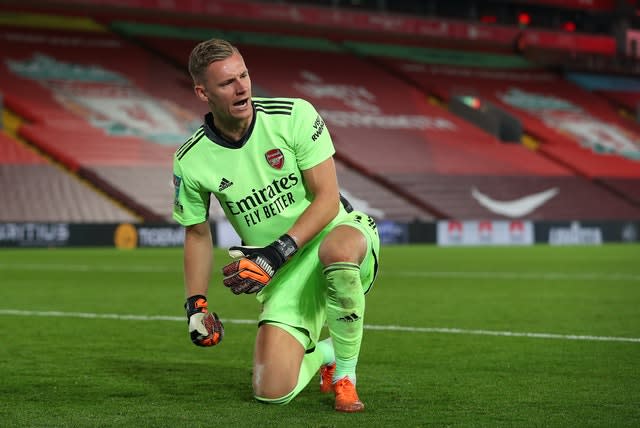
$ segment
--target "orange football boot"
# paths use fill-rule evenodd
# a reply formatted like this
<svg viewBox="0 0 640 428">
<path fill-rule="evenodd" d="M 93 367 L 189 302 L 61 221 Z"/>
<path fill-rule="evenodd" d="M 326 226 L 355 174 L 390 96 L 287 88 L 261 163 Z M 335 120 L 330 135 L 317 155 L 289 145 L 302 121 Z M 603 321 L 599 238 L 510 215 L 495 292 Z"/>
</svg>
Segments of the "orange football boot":
<svg viewBox="0 0 640 428">
<path fill-rule="evenodd" d="M 355 386 L 347 376 L 345 376 L 336 382 L 333 386 L 336 395 L 334 408 L 338 411 L 345 412 L 359 412 L 364 410 L 364 405 L 360 400 L 357 394 Z"/>
<path fill-rule="evenodd" d="M 335 372 L 336 367 L 336 363 L 334 361 L 333 363 L 320 366 L 320 389 L 321 393 L 328 393 L 333 391 L 333 386 L 332 381 L 333 375 Z"/>
</svg>

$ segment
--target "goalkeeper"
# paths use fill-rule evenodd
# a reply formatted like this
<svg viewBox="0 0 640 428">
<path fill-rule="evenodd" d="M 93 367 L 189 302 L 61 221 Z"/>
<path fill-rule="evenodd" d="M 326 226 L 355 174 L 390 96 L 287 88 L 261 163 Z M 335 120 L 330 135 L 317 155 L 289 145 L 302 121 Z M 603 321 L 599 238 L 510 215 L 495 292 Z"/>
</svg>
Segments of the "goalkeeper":
<svg viewBox="0 0 640 428">
<path fill-rule="evenodd" d="M 187 316 L 190 336 L 195 345 L 210 346 L 220 343 L 224 332 L 222 324 L 210 310 L 207 294 L 212 266 L 212 240 L 208 219 L 211 197 L 216 199 L 244 244 L 230 249 L 231 260 L 223 267 L 224 285 L 236 295 L 255 294 L 262 307 L 258 322 L 253 371 L 254 397 L 261 402 L 283 404 L 290 402 L 320 370 L 321 392 L 335 392 L 335 410 L 356 413 L 365 409 L 356 392 L 356 368 L 362 340 L 365 297 L 374 280 L 378 264 L 379 240 L 375 223 L 367 214 L 352 210 L 347 201 L 340 197 L 333 157 L 334 149 L 330 135 L 322 119 L 311 104 L 301 99 L 252 97 L 251 80 L 242 56 L 236 48 L 224 40 L 213 39 L 197 44 L 189 58 L 189 68 L 197 98 L 209 105 L 203 124 L 176 152 L 174 158 L 174 219 L 185 226 L 184 271 Z M 330 336 L 320 342 L 320 333 L 326 321 Z"/>
</svg>

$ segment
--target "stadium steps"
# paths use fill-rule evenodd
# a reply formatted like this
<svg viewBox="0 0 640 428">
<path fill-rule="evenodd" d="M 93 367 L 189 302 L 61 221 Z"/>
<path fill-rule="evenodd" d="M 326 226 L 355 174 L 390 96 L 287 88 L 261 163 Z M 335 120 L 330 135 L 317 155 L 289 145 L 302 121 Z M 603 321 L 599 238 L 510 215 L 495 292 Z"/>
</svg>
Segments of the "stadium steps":
<svg viewBox="0 0 640 428">
<path fill-rule="evenodd" d="M 435 220 L 433 215 L 415 205 L 407 203 L 405 200 L 387 188 L 373 183 L 370 178 L 351 169 L 342 162 L 336 160 L 336 168 L 339 181 L 341 184 L 341 191 L 350 201 L 355 208 L 366 212 L 379 220 L 386 219 L 409 222 L 416 220 L 429 221 Z"/>
<path fill-rule="evenodd" d="M 420 89 L 430 96 L 435 96 L 447 104 L 453 91 L 464 91 L 495 103 L 516 116 L 522 121 L 528 139 L 537 143 L 526 145 L 535 150 L 537 154 L 572 172 L 577 180 L 588 181 L 598 193 L 603 190 L 633 206 L 638 207 L 638 197 L 634 189 L 640 186 L 640 161 L 606 153 L 596 153 L 590 148 L 581 147 L 574 138 L 566 132 L 551 128 L 538 117 L 507 105 L 497 98 L 497 94 L 507 92 L 511 85 L 522 89 L 527 92 L 542 94 L 564 100 L 580 107 L 582 111 L 623 134 L 640 135 L 638 124 L 620 117 L 614 110 L 596 96 L 556 76 L 542 70 L 481 70 L 477 68 L 442 66 L 438 64 L 424 64 L 408 59 L 401 60 L 377 57 L 370 60 L 399 77 L 404 77 L 406 82 Z M 489 77 L 492 73 L 503 77 L 499 78 Z"/>
<path fill-rule="evenodd" d="M 108 123 L 124 109 L 132 109 L 127 114 L 140 115 L 139 122 L 149 120 L 140 104 L 108 105 L 110 94 L 130 93 L 151 109 L 162 109 L 185 123 L 197 117 L 191 110 L 197 103 L 186 77 L 152 56 L 104 30 L 69 29 L 58 27 L 51 29 L 46 25 L 34 29 L 20 24 L 0 28 L 3 35 L 0 45 L 6 60 L 0 71 L 0 87 L 3 91 L 6 105 L 25 121 L 16 131 L 21 137 L 70 171 L 98 188 L 102 197 L 106 194 L 134 213 L 135 218 L 151 221 L 165 221 L 171 218 L 173 192 L 166 185 L 171 182 L 171 160 L 173 152 L 192 132 L 186 131 L 171 142 L 155 143 L 136 136 L 117 135 L 92 126 L 89 121 Z M 104 98 L 112 116 L 96 112 L 90 97 L 84 97 L 84 93 Z M 114 74 L 118 75 L 116 83 L 103 84 L 102 78 L 113 78 Z M 26 25 L 31 21 L 27 17 L 21 22 Z M 77 75 L 73 80 L 68 80 L 67 75 Z M 10 69 L 8 64 L 23 68 Z M 37 66 L 52 63 L 52 67 Z M 155 98 L 149 98 L 147 94 L 154 94 Z M 31 61 L 32 67 L 25 67 Z"/>
<path fill-rule="evenodd" d="M 525 101 L 537 102 L 540 109 L 545 107 L 544 103 L 564 103 L 580 110 L 582 117 L 598 120 L 607 126 L 615 127 L 621 133 L 640 135 L 640 126 L 619 116 L 617 112 L 595 95 L 591 94 L 554 74 L 540 70 L 486 70 L 417 64 L 411 61 L 393 61 L 387 61 L 387 65 L 393 68 L 401 74 L 407 76 L 407 80 L 429 94 L 434 94 L 446 102 L 450 101 L 453 92 L 466 91 L 498 105 L 521 120 L 526 133 L 532 136 L 540 142 L 539 153 L 551 157 L 565 166 L 569 166 L 579 174 L 591 178 L 607 175 L 611 176 L 640 177 L 638 162 L 619 156 L 607 156 L 605 149 L 598 153 L 580 146 L 576 136 L 561 128 L 551 126 L 543 121 L 533 108 L 532 113 L 504 102 L 505 96 L 512 88 L 516 88 L 525 97 Z"/>
<path fill-rule="evenodd" d="M 170 215 L 173 192 L 169 187 L 171 180 L 170 165 L 172 150 L 168 148 L 164 150 L 164 155 L 158 153 L 153 144 L 135 137 L 107 137 L 99 131 L 90 131 L 84 134 L 72 129 L 58 129 L 45 126 L 28 124 L 22 126 L 19 132 L 22 137 L 30 141 L 41 150 L 71 170 L 80 177 L 88 181 L 110 197 L 116 200 L 146 221 L 166 221 Z"/>
<path fill-rule="evenodd" d="M 69 173 L 3 132 L 0 132 L 0 203 L 0 222 L 127 222 L 138 221 L 135 216 Z"/>
</svg>

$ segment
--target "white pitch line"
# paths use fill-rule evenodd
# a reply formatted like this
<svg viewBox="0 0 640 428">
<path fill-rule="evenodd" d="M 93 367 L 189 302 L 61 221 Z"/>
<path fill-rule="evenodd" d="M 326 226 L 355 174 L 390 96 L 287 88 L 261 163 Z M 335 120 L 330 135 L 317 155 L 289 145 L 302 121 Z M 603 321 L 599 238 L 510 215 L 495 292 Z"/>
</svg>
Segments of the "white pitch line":
<svg viewBox="0 0 640 428">
<path fill-rule="evenodd" d="M 580 340 L 587 341 L 622 342 L 629 342 L 640 343 L 640 338 L 635 338 L 608 336 L 576 335 L 569 335 L 546 333 L 520 332 L 502 331 L 471 329 L 447 328 L 412 327 L 392 326 L 386 326 L 366 325 L 365 329 L 376 330 L 398 331 L 413 332 L 436 333 L 457 334 L 480 335 L 512 337 L 523 337 L 545 339 Z"/>
<path fill-rule="evenodd" d="M 14 264 L 0 263 L 0 270 L 23 270 L 30 271 L 34 270 L 41 271 L 58 271 L 81 272 L 94 272 L 98 271 L 105 272 L 118 272 L 133 273 L 138 272 L 145 273 L 162 272 L 160 273 L 173 272 L 182 272 L 182 266 L 172 267 L 168 267 L 160 265 L 148 266 L 129 266 L 107 265 L 103 265 L 55 264 L 42 264 L 18 263 Z"/>
<path fill-rule="evenodd" d="M 185 317 L 156 315 L 115 314 L 103 313 L 70 312 L 54 311 L 34 311 L 5 309 L 0 309 L 0 315 L 30 316 L 47 317 L 79 318 L 94 319 L 110 319 L 123 320 L 146 321 L 176 321 L 185 322 Z M 234 324 L 257 324 L 257 320 L 227 319 L 222 319 L 222 321 Z"/>
<path fill-rule="evenodd" d="M 640 343 L 640 338 L 584 335 L 523 332 L 500 331 L 473 329 L 418 327 L 412 327 L 392 325 L 367 325 L 363 326 L 366 330 L 423 333 L 461 334 L 512 337 L 521 337 L 541 339 L 554 339 L 588 341 L 624 342 Z M 185 322 L 184 316 L 155 316 L 122 314 L 70 312 L 54 311 L 32 311 L 8 309 L 0 309 L 0 315 L 77 318 L 100 319 L 132 320 L 137 321 L 174 321 Z M 234 319 L 222 319 L 223 322 L 233 324 L 256 324 L 258 320 Z"/>
<path fill-rule="evenodd" d="M 398 276 L 413 277 L 438 278 L 473 279 L 493 279 L 516 280 L 570 280 L 593 281 L 640 281 L 640 274 L 604 273 L 589 273 L 533 272 L 504 272 L 496 271 L 492 272 L 470 271 L 457 271 L 453 272 L 441 271 L 427 272 L 429 271 L 396 271 L 388 272 L 387 270 L 386 274 Z"/>
<path fill-rule="evenodd" d="M 640 281 L 640 274 L 606 273 L 587 273 L 540 272 L 476 271 L 409 271 L 383 270 L 379 273 L 379 277 L 405 277 L 428 278 L 515 280 L 533 280 L 556 281 L 569 280 L 592 281 Z M 18 263 L 16 264 L 0 263 L 0 270 L 49 271 L 84 272 L 114 272 L 137 273 L 164 273 L 173 272 L 178 273 L 182 272 L 182 266 L 170 267 L 158 265 L 148 266 L 143 265 L 133 266 L 103 265 Z"/>
</svg>

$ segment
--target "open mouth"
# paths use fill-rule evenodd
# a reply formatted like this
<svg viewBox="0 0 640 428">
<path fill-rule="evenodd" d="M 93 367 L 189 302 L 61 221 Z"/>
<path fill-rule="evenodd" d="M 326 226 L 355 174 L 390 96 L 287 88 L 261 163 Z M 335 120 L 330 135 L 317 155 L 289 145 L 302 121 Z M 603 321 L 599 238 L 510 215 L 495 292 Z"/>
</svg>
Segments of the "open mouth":
<svg viewBox="0 0 640 428">
<path fill-rule="evenodd" d="M 244 107 L 248 105 L 248 98 L 247 98 L 234 103 L 233 106 L 238 107 Z"/>
</svg>

